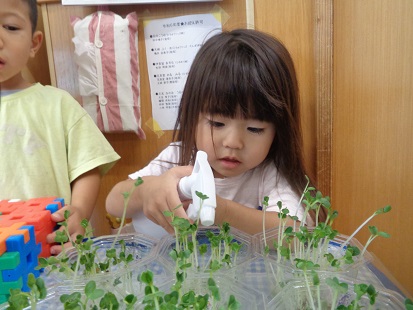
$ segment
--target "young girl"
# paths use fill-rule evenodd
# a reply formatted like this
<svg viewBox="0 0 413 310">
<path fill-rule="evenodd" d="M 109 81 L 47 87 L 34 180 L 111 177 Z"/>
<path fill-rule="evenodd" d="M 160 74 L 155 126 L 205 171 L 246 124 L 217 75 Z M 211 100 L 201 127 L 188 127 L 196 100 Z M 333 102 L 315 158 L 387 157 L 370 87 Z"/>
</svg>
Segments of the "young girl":
<svg viewBox="0 0 413 310">
<path fill-rule="evenodd" d="M 305 187 L 307 173 L 304 166 L 302 152 L 302 141 L 299 112 L 299 94 L 294 66 L 290 54 L 282 44 L 271 36 L 255 30 L 240 29 L 229 32 L 224 32 L 211 38 L 201 47 L 192 64 L 183 93 L 174 133 L 174 142 L 146 167 L 130 175 L 130 179 L 120 182 L 112 189 L 107 198 L 106 207 L 110 214 L 120 217 L 123 211 L 123 193 L 131 190 L 135 179 L 142 176 L 143 182 L 131 195 L 126 215 L 133 218 L 135 230 L 158 236 L 162 236 L 145 222 L 145 216 L 168 232 L 173 232 L 170 220 L 163 215 L 163 211 L 172 210 L 182 202 L 186 207 L 189 202 L 181 201 L 177 188 L 180 178 L 191 174 L 197 150 L 205 151 L 214 174 L 217 197 L 215 224 L 219 225 L 227 221 L 231 226 L 252 234 L 262 231 L 262 213 L 260 207 L 265 196 L 269 196 L 266 219 L 266 228 L 275 227 L 278 222 L 277 214 L 279 201 L 295 215 L 302 219 L 304 209 L 299 204 L 301 194 Z M 184 208 L 174 211 L 177 216 L 187 218 Z"/>
</svg>

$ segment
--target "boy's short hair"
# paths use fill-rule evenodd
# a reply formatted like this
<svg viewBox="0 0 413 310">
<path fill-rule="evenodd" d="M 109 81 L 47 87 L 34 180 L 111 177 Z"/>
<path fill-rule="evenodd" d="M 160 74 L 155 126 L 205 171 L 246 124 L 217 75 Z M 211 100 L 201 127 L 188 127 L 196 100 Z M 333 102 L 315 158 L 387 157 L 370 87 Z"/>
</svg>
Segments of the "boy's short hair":
<svg viewBox="0 0 413 310">
<path fill-rule="evenodd" d="M 32 32 L 34 32 L 36 30 L 37 26 L 38 13 L 37 4 L 37 0 L 22 0 L 25 2 L 29 5 L 29 15 L 31 23 L 32 28 Z"/>
</svg>

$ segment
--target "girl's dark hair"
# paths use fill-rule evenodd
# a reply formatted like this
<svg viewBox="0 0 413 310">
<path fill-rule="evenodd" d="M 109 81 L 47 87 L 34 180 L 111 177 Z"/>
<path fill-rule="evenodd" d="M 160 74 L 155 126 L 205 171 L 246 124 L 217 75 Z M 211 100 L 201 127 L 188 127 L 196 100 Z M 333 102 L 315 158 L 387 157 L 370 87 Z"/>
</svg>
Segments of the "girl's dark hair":
<svg viewBox="0 0 413 310">
<path fill-rule="evenodd" d="M 38 14 L 37 1 L 35 0 L 22 0 L 25 2 L 29 5 L 29 15 L 31 23 L 33 34 L 36 30 L 37 26 Z"/>
<path fill-rule="evenodd" d="M 196 153 L 195 132 L 200 113 L 218 114 L 227 117 L 234 117 L 239 116 L 273 123 L 276 131 L 276 135 L 266 159 L 273 162 L 298 195 L 303 191 L 307 182 L 306 177 L 307 173 L 304 165 L 301 127 L 300 123 L 299 94 L 298 85 L 293 61 L 288 51 L 282 43 L 273 37 L 260 31 L 245 29 L 238 29 L 215 35 L 206 41 L 200 49 L 193 62 L 183 91 L 174 132 L 174 141 L 182 141 L 181 160 L 180 165 L 190 164 Z"/>
</svg>

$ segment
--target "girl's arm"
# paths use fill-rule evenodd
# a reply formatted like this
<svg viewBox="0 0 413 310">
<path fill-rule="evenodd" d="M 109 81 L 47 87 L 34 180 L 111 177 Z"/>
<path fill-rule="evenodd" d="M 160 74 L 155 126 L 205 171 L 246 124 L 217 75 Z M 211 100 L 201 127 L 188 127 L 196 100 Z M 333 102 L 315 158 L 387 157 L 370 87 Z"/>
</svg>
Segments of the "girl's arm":
<svg viewBox="0 0 413 310">
<path fill-rule="evenodd" d="M 64 214 L 65 210 L 70 210 L 70 215 L 68 219 L 68 229 L 70 234 L 74 239 L 79 234 L 84 234 L 84 230 L 81 225 L 81 221 L 85 219 L 89 220 L 95 207 L 99 192 L 101 177 L 98 167 L 87 172 L 80 176 L 71 183 L 72 190 L 71 201 L 70 205 L 68 205 L 52 214 L 52 219 L 56 222 L 60 222 L 64 220 Z M 51 246 L 51 254 L 57 254 L 62 250 L 60 245 Z M 55 238 L 55 233 L 53 233 L 48 235 L 47 239 L 49 243 L 53 243 Z"/>
<path fill-rule="evenodd" d="M 221 225 L 225 222 L 228 222 L 232 228 L 233 227 L 252 235 L 257 233 L 262 232 L 263 211 L 252 208 L 250 208 L 236 202 L 222 198 L 217 195 L 217 202 L 215 222 L 216 225 Z M 279 223 L 278 212 L 266 212 L 265 221 L 265 225 L 266 229 L 275 228 Z M 292 225 L 294 221 L 290 220 L 287 224 Z"/>
<path fill-rule="evenodd" d="M 142 177 L 143 183 L 138 186 L 130 195 L 126 213 L 126 217 L 130 218 L 139 212 L 143 212 L 148 219 L 161 226 L 168 232 L 173 233 L 173 229 L 170 223 L 170 218 L 165 217 L 163 211 L 171 211 L 181 204 L 177 188 L 180 179 L 185 176 L 190 175 L 193 167 L 186 166 L 171 168 L 160 176 L 146 176 Z M 131 192 L 133 188 L 135 180 L 126 180 L 120 182 L 113 187 L 106 199 L 106 210 L 112 215 L 118 217 L 122 216 L 124 205 L 124 197 L 123 193 Z M 183 218 L 187 218 L 184 208 L 179 208 L 175 210 L 175 215 Z"/>
</svg>

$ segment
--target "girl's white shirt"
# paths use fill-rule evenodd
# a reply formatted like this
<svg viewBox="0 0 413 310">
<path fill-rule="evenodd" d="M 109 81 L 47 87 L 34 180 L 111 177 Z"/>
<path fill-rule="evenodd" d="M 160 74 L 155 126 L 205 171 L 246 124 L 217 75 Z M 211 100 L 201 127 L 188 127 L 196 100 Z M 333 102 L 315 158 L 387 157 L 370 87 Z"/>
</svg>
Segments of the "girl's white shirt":
<svg viewBox="0 0 413 310">
<path fill-rule="evenodd" d="M 238 176 L 227 178 L 215 178 L 216 194 L 222 198 L 234 201 L 247 207 L 257 209 L 261 207 L 265 196 L 269 196 L 269 204 L 267 208 L 267 212 L 279 212 L 277 204 L 281 200 L 283 208 L 288 208 L 291 215 L 297 215 L 300 220 L 303 218 L 304 210 L 299 204 L 300 197 L 295 194 L 286 180 L 279 174 L 277 169 L 273 163 L 266 162 Z M 161 153 L 144 168 L 128 176 L 133 179 L 146 176 L 157 176 L 176 166 L 179 161 L 179 157 L 180 143 L 172 143 L 167 147 Z M 140 212 L 133 217 L 132 223 L 136 231 L 159 238 L 167 234 L 165 230 L 145 217 L 144 212 Z"/>
</svg>

